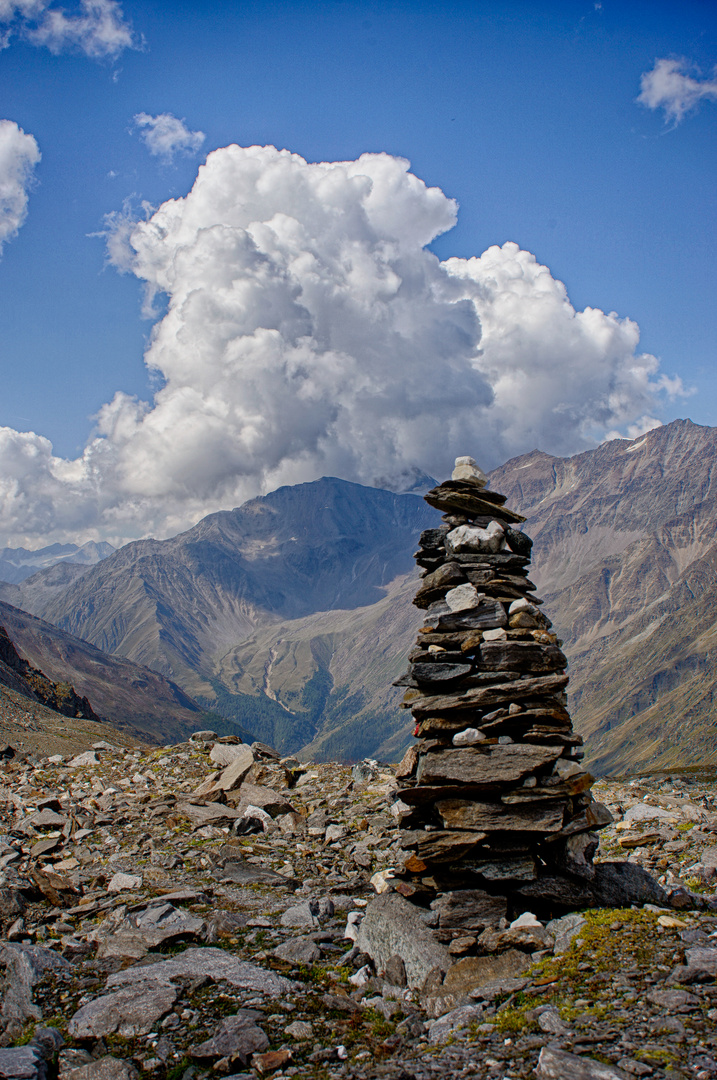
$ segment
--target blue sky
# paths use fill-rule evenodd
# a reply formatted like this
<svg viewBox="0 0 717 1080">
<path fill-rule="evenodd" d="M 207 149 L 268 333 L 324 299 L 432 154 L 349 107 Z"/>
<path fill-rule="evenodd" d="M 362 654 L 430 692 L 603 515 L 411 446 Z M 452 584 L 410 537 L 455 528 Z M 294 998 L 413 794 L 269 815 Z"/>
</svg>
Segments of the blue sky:
<svg viewBox="0 0 717 1080">
<path fill-rule="evenodd" d="M 130 217 L 187 194 L 208 151 L 234 144 L 284 147 L 310 162 L 353 161 L 366 151 L 407 158 L 413 175 L 459 203 L 457 224 L 433 240 L 429 248 L 441 259 L 479 257 L 488 247 L 513 241 L 563 282 L 575 310 L 593 306 L 639 324 L 640 348 L 660 359 L 659 375 L 679 376 L 694 395 L 660 395 L 614 411 L 604 425 L 626 433 L 645 416 L 664 421 L 683 414 L 708 425 L 717 421 L 717 378 L 715 371 L 715 97 L 710 90 L 717 61 L 715 4 L 707 2 L 665 3 L 404 2 L 400 3 L 123 3 L 121 10 L 105 0 L 134 43 L 97 57 L 86 41 L 41 40 L 19 10 L 0 60 L 0 115 L 34 136 L 41 153 L 23 224 L 5 245 L 0 262 L 0 333 L 3 379 L 0 425 L 50 439 L 58 458 L 75 459 L 96 431 L 92 417 L 119 391 L 146 401 L 172 377 L 171 361 L 150 379 L 143 356 L 167 303 L 159 296 L 151 318 L 142 317 L 142 281 L 157 289 L 147 268 L 107 266 L 104 217 L 128 207 Z M 163 524 L 145 516 L 124 534 L 165 528 L 277 481 L 308 478 L 319 466 L 304 446 L 271 473 L 236 463 L 207 481 L 214 494 L 203 503 L 191 489 L 181 514 L 175 480 L 172 508 Z M 660 58 L 679 60 L 679 71 L 707 89 L 681 117 L 636 103 L 642 77 Z M 95 498 L 92 510 L 73 521 L 57 508 L 6 524 L 6 538 L 112 534 Z M 150 152 L 134 116 L 182 118 L 188 131 L 205 133 L 201 149 L 164 157 Z M 573 444 L 557 440 L 540 448 L 569 453 L 600 437 L 603 410 L 586 420 Z M 515 437 L 495 454 L 531 449 Z M 338 450 L 325 460 L 338 473 L 346 452 Z M 354 461 L 344 469 L 349 478 L 369 477 Z M 406 466 L 429 466 L 406 449 Z M 37 502 L 41 485 L 22 497 Z M 233 468 L 245 486 L 228 483 Z M 141 499 L 166 495 L 142 489 Z M 67 0 L 68 18 L 80 10 Z"/>
</svg>

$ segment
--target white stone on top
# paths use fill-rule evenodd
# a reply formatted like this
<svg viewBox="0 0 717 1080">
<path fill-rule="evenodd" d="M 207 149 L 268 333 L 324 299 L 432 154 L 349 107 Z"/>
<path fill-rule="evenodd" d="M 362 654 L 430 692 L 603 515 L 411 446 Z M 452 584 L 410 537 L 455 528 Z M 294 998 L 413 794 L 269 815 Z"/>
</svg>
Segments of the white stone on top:
<svg viewBox="0 0 717 1080">
<path fill-rule="evenodd" d="M 670 811 L 658 806 L 653 806 L 648 804 L 638 803 L 629 808 L 624 815 L 624 821 L 629 822 L 655 820 L 658 819 L 668 821 L 677 821 L 677 810 Z"/>
<path fill-rule="evenodd" d="M 455 458 L 455 465 L 452 475 L 452 479 L 471 483 L 480 488 L 486 487 L 487 482 L 487 477 L 483 471 L 476 463 L 474 458 L 467 456 L 463 456 Z"/>
<path fill-rule="evenodd" d="M 70 768 L 80 768 L 100 764 L 100 761 L 95 751 L 91 750 L 82 753 L 72 758 L 68 764 Z"/>
</svg>

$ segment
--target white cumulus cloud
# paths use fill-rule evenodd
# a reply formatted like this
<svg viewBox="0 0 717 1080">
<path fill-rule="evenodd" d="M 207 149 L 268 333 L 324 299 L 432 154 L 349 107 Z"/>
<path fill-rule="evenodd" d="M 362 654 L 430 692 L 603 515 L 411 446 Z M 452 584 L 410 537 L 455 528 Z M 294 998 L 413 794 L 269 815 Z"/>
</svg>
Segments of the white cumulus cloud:
<svg viewBox="0 0 717 1080">
<path fill-rule="evenodd" d="M 687 62 L 683 59 L 671 59 L 664 58 L 656 60 L 653 70 L 641 74 L 641 91 L 636 101 L 653 110 L 663 108 L 666 122 L 671 122 L 675 125 L 681 121 L 687 112 L 697 107 L 702 100 L 717 100 L 717 78 L 709 79 L 696 79 L 685 73 Z"/>
<path fill-rule="evenodd" d="M 228 147 L 210 153 L 187 197 L 169 200 L 140 222 L 118 215 L 109 248 L 114 263 L 167 299 L 166 313 L 156 322 L 145 359 L 160 388 L 149 403 L 119 393 L 99 411 L 95 435 L 77 461 L 58 459 L 42 436 L 4 430 L 0 439 L 0 522 L 14 543 L 53 536 L 119 539 L 146 534 L 168 536 L 215 509 L 233 507 L 254 494 L 328 474 L 368 483 L 383 477 L 398 486 L 417 468 L 444 477 L 457 454 L 474 454 L 485 469 L 535 447 L 565 455 L 589 447 L 613 430 L 644 422 L 658 411 L 661 395 L 680 391 L 678 382 L 662 382 L 656 358 L 640 352 L 637 324 L 594 308 L 575 311 L 561 282 L 514 242 L 490 248 L 478 258 L 440 260 L 425 246 L 456 223 L 457 203 L 411 174 L 408 162 L 386 154 L 365 154 L 355 161 L 311 164 L 295 154 L 269 147 Z"/>
<path fill-rule="evenodd" d="M 177 153 L 193 153 L 199 150 L 205 139 L 205 134 L 200 131 L 191 131 L 186 125 L 184 119 L 179 119 L 170 113 L 164 113 L 153 116 L 142 111 L 134 116 L 134 122 L 140 130 L 141 137 L 152 155 L 161 157 L 167 161 L 171 161 Z"/>
<path fill-rule="evenodd" d="M 26 219 L 27 214 L 28 194 L 33 178 L 33 171 L 41 156 L 36 140 L 33 136 L 24 132 L 15 122 L 8 120 L 0 120 L 0 254 L 4 243 L 14 237 Z"/>
<path fill-rule="evenodd" d="M 125 19 L 121 5 L 115 0 L 80 0 L 79 8 L 73 13 L 68 13 L 64 8 L 52 6 L 52 0 L 0 0 L 0 47 L 6 47 L 15 35 L 35 45 L 47 47 L 51 52 L 57 54 L 69 49 L 81 52 L 93 59 L 114 58 L 125 49 L 137 47 L 131 26 Z"/>
</svg>

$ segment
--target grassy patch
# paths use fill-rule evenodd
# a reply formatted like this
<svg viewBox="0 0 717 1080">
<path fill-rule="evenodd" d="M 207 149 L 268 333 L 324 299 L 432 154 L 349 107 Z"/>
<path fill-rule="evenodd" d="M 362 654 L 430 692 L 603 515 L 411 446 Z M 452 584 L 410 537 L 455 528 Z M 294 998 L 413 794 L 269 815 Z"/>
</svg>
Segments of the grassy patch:
<svg viewBox="0 0 717 1080">
<path fill-rule="evenodd" d="M 535 1006 L 535 1000 L 528 1000 L 519 1004 L 506 1006 L 499 1009 L 492 1021 L 497 1031 L 503 1034 L 512 1035 L 538 1031 L 538 1026 L 533 1017 L 527 1015 Z"/>
<path fill-rule="evenodd" d="M 13 1045 L 16 1047 L 20 1047 L 28 1044 L 34 1036 L 36 1026 L 36 1022 L 34 1020 L 28 1022 L 24 1027 L 22 1035 L 17 1039 Z"/>
<path fill-rule="evenodd" d="M 185 1072 L 192 1064 L 191 1058 L 184 1057 L 181 1062 L 169 1068 L 167 1072 L 166 1080 L 181 1080 Z"/>
<path fill-rule="evenodd" d="M 585 912 L 586 923 L 565 955 L 547 957 L 539 962 L 533 970 L 539 976 L 547 979 L 559 978 L 562 986 L 582 985 L 588 975 L 601 972 L 613 974 L 623 969 L 625 955 L 629 955 L 633 964 L 649 963 L 655 930 L 656 917 L 653 913 L 642 911 L 604 909 Z"/>
</svg>

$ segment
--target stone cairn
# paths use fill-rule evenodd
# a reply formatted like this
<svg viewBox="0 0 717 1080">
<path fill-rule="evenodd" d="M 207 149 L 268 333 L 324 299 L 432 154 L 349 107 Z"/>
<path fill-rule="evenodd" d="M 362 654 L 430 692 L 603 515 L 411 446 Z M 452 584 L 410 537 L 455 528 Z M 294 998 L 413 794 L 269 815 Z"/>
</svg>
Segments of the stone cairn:
<svg viewBox="0 0 717 1080">
<path fill-rule="evenodd" d="M 582 738 L 574 732 L 566 705 L 567 660 L 526 574 L 533 542 L 515 526 L 526 520 L 505 507 L 505 497 L 486 488 L 487 479 L 471 457 L 459 457 L 452 478 L 427 493 L 426 502 L 444 513 L 442 526 L 422 532 L 416 559 L 424 574 L 413 604 L 426 611 L 407 674 L 396 683 L 407 688 L 403 706 L 412 709 L 417 740 L 397 769 L 403 810 L 401 844 L 406 859 L 396 869 L 393 889 L 424 906 L 448 890 L 474 888 L 506 897 L 522 911 L 529 899 L 535 908 L 588 901 L 596 869 L 592 861 L 599 842 L 594 830 L 611 822 L 610 813 L 589 793 L 594 778 L 582 768 Z"/>
</svg>

